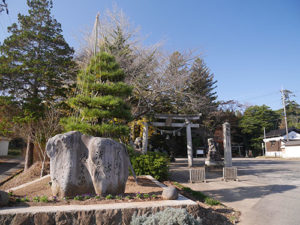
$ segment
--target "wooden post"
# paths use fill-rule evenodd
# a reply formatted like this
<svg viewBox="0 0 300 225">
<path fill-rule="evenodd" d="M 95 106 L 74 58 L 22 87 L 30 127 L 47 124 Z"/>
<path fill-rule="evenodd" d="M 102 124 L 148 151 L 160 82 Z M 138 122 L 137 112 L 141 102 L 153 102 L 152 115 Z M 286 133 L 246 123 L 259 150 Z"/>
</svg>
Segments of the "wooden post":
<svg viewBox="0 0 300 225">
<path fill-rule="evenodd" d="M 143 131 L 143 141 L 142 150 L 143 154 L 146 154 L 147 153 L 148 139 L 148 123 L 146 122 L 144 123 L 142 124 L 144 124 Z"/>
<path fill-rule="evenodd" d="M 191 167 L 193 166 L 193 155 L 192 142 L 191 129 L 191 125 L 189 120 L 186 120 L 187 126 L 186 126 L 187 142 L 187 150 L 188 162 L 188 166 Z"/>
</svg>

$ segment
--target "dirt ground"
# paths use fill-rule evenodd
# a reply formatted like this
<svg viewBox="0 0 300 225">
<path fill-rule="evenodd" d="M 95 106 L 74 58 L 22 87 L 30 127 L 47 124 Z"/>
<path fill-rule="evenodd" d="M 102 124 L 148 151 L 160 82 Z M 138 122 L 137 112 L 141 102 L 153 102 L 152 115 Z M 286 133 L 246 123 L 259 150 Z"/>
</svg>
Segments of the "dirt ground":
<svg viewBox="0 0 300 225">
<path fill-rule="evenodd" d="M 127 181 L 126 186 L 125 192 L 121 199 L 110 199 L 108 200 L 103 197 L 97 198 L 99 199 L 92 198 L 82 201 L 70 199 L 70 200 L 57 199 L 54 202 L 51 190 L 50 182 L 50 178 L 41 181 L 30 185 L 13 192 L 13 196 L 11 198 L 11 202 L 10 206 L 18 205 L 23 206 L 35 206 L 50 205 L 81 204 L 85 205 L 90 204 L 103 204 L 117 202 L 126 202 L 151 200 L 160 200 L 161 198 L 162 188 L 158 186 L 150 180 L 142 176 L 138 177 L 138 185 L 135 181 L 134 178 L 130 176 Z M 41 163 L 35 163 L 29 170 L 18 175 L 0 187 L 0 190 L 9 190 L 9 189 L 34 180 L 40 178 L 40 173 Z M 45 203 L 41 202 L 34 202 L 33 198 L 37 196 L 41 197 L 47 195 L 49 202 Z M 19 202 L 19 200 L 26 197 L 31 201 L 27 202 L 28 201 L 22 202 L 24 201 Z M 141 194 L 141 198 L 136 198 L 137 193 Z M 144 194 L 149 195 L 149 197 L 145 199 Z"/>
<path fill-rule="evenodd" d="M 83 200 L 63 199 L 53 199 L 50 185 L 49 184 L 50 179 L 45 179 L 40 182 L 32 184 L 23 188 L 13 192 L 13 196 L 11 198 L 11 202 L 10 206 L 25 206 L 62 205 L 78 204 L 82 205 L 97 204 L 101 203 L 102 204 L 121 202 L 133 202 L 149 200 L 161 200 L 162 188 L 158 186 L 150 180 L 144 177 L 138 177 L 138 184 L 135 182 L 133 177 L 129 177 L 126 185 L 126 189 L 124 195 L 120 196 L 121 199 L 107 199 L 104 197 L 100 197 L 97 199 L 94 198 L 95 195 L 91 195 L 93 198 Z M 34 202 L 33 198 L 37 196 L 41 197 L 46 195 L 48 198 L 48 202 Z M 25 198 L 26 197 L 31 201 L 27 202 L 17 202 L 17 199 Z M 136 193 L 140 193 L 142 197 L 138 198 L 136 197 Z M 144 194 L 148 194 L 149 196 L 148 198 L 144 198 Z M 157 197 L 150 197 L 154 195 Z"/>
<path fill-rule="evenodd" d="M 26 172 L 23 172 L 19 174 L 7 182 L 0 186 L 0 190 L 7 190 L 9 189 L 23 184 L 34 180 L 39 178 L 40 177 L 41 169 L 41 163 L 39 162 L 37 162 L 29 168 Z M 49 173 L 49 164 L 47 164 L 46 169 L 46 174 Z"/>
</svg>

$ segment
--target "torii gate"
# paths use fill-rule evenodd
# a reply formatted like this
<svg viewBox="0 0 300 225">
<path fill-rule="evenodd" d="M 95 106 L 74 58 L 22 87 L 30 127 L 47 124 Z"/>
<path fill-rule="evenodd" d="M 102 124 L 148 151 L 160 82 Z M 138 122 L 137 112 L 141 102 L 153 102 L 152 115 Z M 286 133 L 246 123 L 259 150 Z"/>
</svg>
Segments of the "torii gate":
<svg viewBox="0 0 300 225">
<path fill-rule="evenodd" d="M 201 114 L 195 115 L 186 115 L 166 114 L 156 114 L 155 113 L 154 118 L 159 119 L 164 119 L 167 121 L 163 122 L 151 122 L 150 124 L 156 127 L 174 127 L 181 128 L 186 127 L 187 145 L 188 166 L 191 167 L 193 166 L 193 156 L 192 141 L 191 128 L 199 128 L 199 124 L 194 124 L 190 121 L 194 120 L 198 120 L 200 118 Z M 143 138 L 143 145 L 142 147 L 143 153 L 147 153 L 148 139 L 148 123 L 144 123 Z M 172 120 L 181 120 L 181 121 L 181 122 L 174 122 L 173 124 Z M 184 122 L 183 123 L 182 120 L 184 120 Z"/>
</svg>

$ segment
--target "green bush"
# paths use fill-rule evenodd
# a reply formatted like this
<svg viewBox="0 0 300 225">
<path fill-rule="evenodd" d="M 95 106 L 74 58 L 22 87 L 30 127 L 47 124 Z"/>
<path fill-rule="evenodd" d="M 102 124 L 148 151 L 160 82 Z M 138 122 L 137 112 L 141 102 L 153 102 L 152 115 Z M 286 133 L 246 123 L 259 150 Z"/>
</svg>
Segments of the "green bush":
<svg viewBox="0 0 300 225">
<path fill-rule="evenodd" d="M 150 195 L 146 193 L 144 194 L 143 195 L 144 198 L 149 198 L 150 196 Z"/>
<path fill-rule="evenodd" d="M 130 225 L 151 225 L 155 224 L 164 225 L 201 225 L 201 221 L 198 217 L 196 220 L 193 216 L 188 213 L 186 209 L 170 208 L 166 208 L 166 209 L 162 211 L 155 214 L 151 215 L 136 216 L 136 214 L 133 215 Z"/>
<path fill-rule="evenodd" d="M 114 197 L 110 194 L 109 194 L 104 198 L 109 199 L 114 199 Z"/>
<path fill-rule="evenodd" d="M 153 152 L 147 152 L 147 154 L 141 154 L 134 152 L 132 152 L 134 151 L 129 149 L 129 152 L 131 163 L 136 174 L 137 175 L 150 175 L 154 177 L 156 179 L 160 181 L 167 180 L 168 176 L 169 168 L 169 158 L 166 154 Z"/>
<path fill-rule="evenodd" d="M 157 198 L 157 195 L 153 194 L 152 193 L 151 198 Z"/>
<path fill-rule="evenodd" d="M 120 200 L 122 200 L 122 195 L 117 195 L 116 194 L 115 199 Z"/>
<path fill-rule="evenodd" d="M 46 202 L 44 203 L 48 202 L 48 197 L 47 196 L 44 196 L 40 197 L 40 202 Z"/>
<path fill-rule="evenodd" d="M 39 202 L 40 201 L 40 197 L 39 196 L 35 196 L 33 199 L 34 202 Z"/>
<path fill-rule="evenodd" d="M 83 196 L 77 195 L 72 199 L 79 201 L 82 201 L 83 200 Z"/>
</svg>

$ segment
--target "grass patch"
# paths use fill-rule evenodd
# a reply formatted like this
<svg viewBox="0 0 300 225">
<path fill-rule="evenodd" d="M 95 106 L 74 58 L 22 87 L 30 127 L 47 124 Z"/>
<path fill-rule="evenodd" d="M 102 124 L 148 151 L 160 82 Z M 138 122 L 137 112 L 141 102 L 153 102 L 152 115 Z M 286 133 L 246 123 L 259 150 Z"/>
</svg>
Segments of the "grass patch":
<svg viewBox="0 0 300 225">
<path fill-rule="evenodd" d="M 204 202 L 207 204 L 212 206 L 216 205 L 220 205 L 221 203 L 219 201 L 209 197 L 206 197 Z"/>
<path fill-rule="evenodd" d="M 199 201 L 204 202 L 204 203 L 213 206 L 222 204 L 219 201 L 212 198 L 206 195 L 199 191 L 195 191 L 188 187 L 186 187 L 182 185 L 177 182 L 173 182 L 173 184 L 181 190 L 188 193 L 188 194 L 192 195 L 195 199 Z"/>
</svg>

